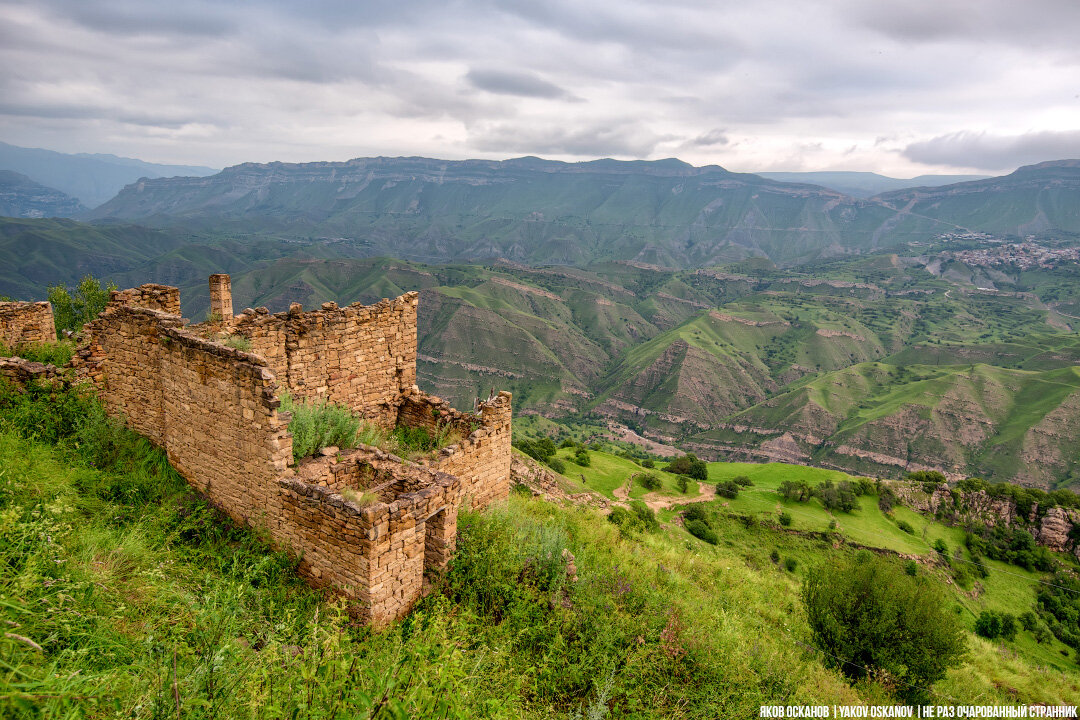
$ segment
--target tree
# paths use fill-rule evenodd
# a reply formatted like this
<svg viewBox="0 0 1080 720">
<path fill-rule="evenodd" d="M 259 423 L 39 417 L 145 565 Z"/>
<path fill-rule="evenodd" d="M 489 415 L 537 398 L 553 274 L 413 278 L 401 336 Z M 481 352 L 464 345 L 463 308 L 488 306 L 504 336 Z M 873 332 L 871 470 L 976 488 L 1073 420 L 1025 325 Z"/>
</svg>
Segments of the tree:
<svg viewBox="0 0 1080 720">
<path fill-rule="evenodd" d="M 708 472 L 708 468 L 707 463 L 698 459 L 693 453 L 675 459 L 664 468 L 666 471 L 678 475 L 683 474 L 687 475 L 696 480 L 703 481 L 707 480 Z"/>
<path fill-rule="evenodd" d="M 896 690 L 904 700 L 912 702 L 926 700 L 926 688 L 944 676 L 947 668 L 960 665 L 964 654 L 964 631 L 955 615 L 949 612 L 943 592 L 926 577 L 910 577 L 897 563 L 863 552 L 850 560 L 836 561 L 811 569 L 804 583 L 802 594 L 815 642 L 826 654 L 825 661 L 853 679 L 859 679 L 876 670 L 883 670 L 898 681 Z"/>
<path fill-rule="evenodd" d="M 106 306 L 111 292 L 118 288 L 112 282 L 102 288 L 101 282 L 92 276 L 87 274 L 75 289 L 69 289 L 62 285 L 53 286 L 48 288 L 48 300 L 52 305 L 56 330 L 58 334 L 65 330 L 74 332 L 80 330 L 84 324 L 95 318 Z"/>
</svg>

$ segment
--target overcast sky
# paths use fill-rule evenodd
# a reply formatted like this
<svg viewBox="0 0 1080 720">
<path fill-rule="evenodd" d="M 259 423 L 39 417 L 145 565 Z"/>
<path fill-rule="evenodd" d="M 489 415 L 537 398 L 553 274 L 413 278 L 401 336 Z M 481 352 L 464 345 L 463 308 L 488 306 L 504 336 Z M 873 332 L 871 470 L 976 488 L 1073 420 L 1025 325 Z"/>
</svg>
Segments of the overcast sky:
<svg viewBox="0 0 1080 720">
<path fill-rule="evenodd" d="M 900 177 L 943 172 L 1000 173 L 1043 160 L 1080 157 L 1080 6 L 1078 0 L 778 0 L 723 2 L 600 0 L 425 1 L 288 0 L 0 0 L 0 141 L 67 152 L 104 152 L 162 162 L 224 166 L 241 162 L 337 160 L 376 155 L 419 155 L 451 159 L 538 156 L 563 160 L 678 157 L 696 165 L 717 164 L 733 170 L 869 170 Z"/>
</svg>

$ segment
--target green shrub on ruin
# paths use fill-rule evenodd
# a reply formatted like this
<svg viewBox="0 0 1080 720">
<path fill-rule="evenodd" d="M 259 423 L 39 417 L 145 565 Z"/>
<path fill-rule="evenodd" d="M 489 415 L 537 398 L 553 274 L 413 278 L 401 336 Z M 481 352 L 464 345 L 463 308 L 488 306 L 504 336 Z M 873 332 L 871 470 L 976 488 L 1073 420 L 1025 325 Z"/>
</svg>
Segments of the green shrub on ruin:
<svg viewBox="0 0 1080 720">
<path fill-rule="evenodd" d="M 289 424 L 289 430 L 293 437 L 293 455 L 296 460 L 315 455 L 326 447 L 352 448 L 357 446 L 361 420 L 345 407 L 322 401 L 296 401 L 288 392 L 281 395 L 281 410 L 292 414 Z"/>
</svg>

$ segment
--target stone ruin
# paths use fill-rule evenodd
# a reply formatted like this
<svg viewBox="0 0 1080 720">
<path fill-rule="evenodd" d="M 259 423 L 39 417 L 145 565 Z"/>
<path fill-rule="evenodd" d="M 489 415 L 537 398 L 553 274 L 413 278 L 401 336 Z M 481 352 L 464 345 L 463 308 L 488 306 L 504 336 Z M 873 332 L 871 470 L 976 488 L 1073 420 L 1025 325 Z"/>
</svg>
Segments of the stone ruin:
<svg viewBox="0 0 1080 720">
<path fill-rule="evenodd" d="M 56 342 L 56 332 L 51 304 L 47 302 L 0 302 L 0 344 L 16 352 L 21 347 L 28 345 L 47 342 Z"/>
<path fill-rule="evenodd" d="M 416 387 L 416 324 L 418 295 L 414 292 L 369 306 L 326 303 L 319 310 L 305 311 L 295 303 L 288 312 L 272 314 L 264 308 L 246 310 L 234 317 L 228 275 L 210 276 L 212 308 L 208 322 L 193 326 L 180 316 L 179 289 L 154 283 L 113 293 L 106 309 L 84 329 L 87 342 L 72 361 L 79 376 L 94 383 L 107 411 L 164 449 L 170 462 L 187 481 L 237 522 L 265 530 L 275 546 L 300 555 L 299 572 L 311 583 L 346 595 L 354 612 L 368 622 L 381 626 L 405 615 L 423 592 L 425 573 L 444 570 L 454 550 L 458 509 L 481 508 L 507 497 L 510 483 L 511 395 L 504 392 L 478 405 L 476 413 L 462 413 Z M 279 390 L 287 390 L 297 399 L 325 400 L 342 405 L 388 430 L 401 425 L 456 431 L 462 440 L 425 459 L 411 462 L 370 446 L 327 452 L 294 463 L 288 414 L 280 410 Z M 236 349 L 219 341 L 224 336 L 241 336 L 251 351 Z"/>
</svg>

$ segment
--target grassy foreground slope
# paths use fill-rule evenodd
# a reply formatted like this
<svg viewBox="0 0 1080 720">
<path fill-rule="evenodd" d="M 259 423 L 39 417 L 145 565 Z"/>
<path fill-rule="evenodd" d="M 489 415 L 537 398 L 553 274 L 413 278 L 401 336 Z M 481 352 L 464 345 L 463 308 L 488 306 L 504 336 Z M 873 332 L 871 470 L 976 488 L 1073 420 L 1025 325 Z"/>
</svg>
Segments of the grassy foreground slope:
<svg viewBox="0 0 1080 720">
<path fill-rule="evenodd" d="M 806 563 L 832 549 L 831 543 L 729 521 L 721 545 L 704 545 L 672 524 L 653 534 L 622 533 L 593 510 L 563 507 L 513 494 L 506 506 L 460 517 L 458 552 L 450 571 L 407 619 L 381 631 L 355 625 L 341 601 L 312 591 L 295 577 L 289 556 L 269 551 L 254 532 L 234 528 L 196 496 L 148 443 L 106 420 L 95 402 L 40 390 L 21 396 L 4 391 L 0 400 L 0 618 L 8 629 L 0 644 L 0 709 L 9 717 L 474 717 L 721 717 L 755 717 L 761 704 L 889 702 L 888 688 L 877 684 L 847 685 L 813 649 L 798 592 L 798 575 L 776 568 L 765 555 L 774 546 Z M 1062 701 L 1080 692 L 1076 675 L 1030 665 L 1020 656 L 1002 657 L 998 647 L 972 638 L 969 664 L 951 673 L 932 693 L 936 701 Z M 562 550 L 575 555 L 571 569 Z"/>
</svg>

